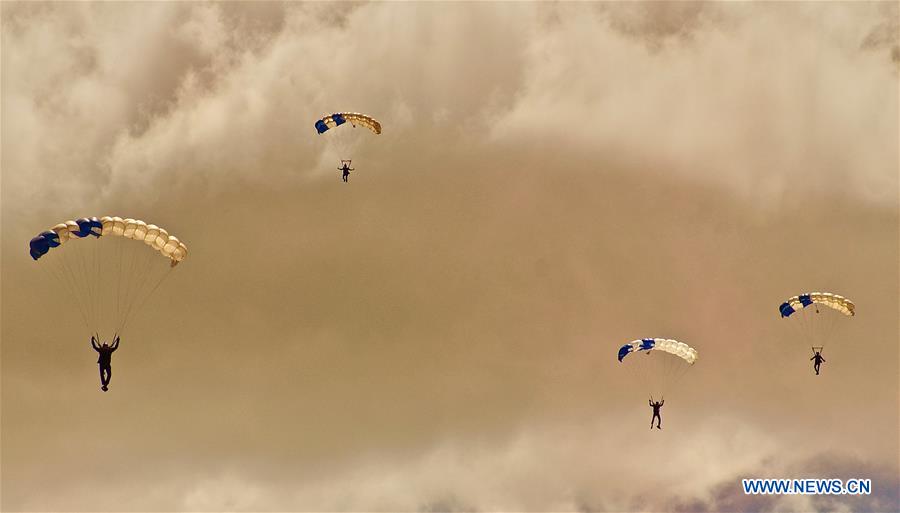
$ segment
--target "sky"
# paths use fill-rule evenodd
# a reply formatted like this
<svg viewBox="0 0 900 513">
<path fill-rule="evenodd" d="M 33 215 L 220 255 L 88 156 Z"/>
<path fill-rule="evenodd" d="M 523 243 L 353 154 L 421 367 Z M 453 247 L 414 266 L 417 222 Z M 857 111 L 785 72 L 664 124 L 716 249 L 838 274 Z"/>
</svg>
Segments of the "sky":
<svg viewBox="0 0 900 513">
<path fill-rule="evenodd" d="M 2 2 L 0 249 L 0 508 L 4 511 L 647 511 L 897 511 L 900 507 L 900 183 L 898 3 L 30 3 Z M 105 215 L 136 218 L 165 227 L 188 245 L 189 255 L 136 314 L 123 335 L 109 392 L 99 392 L 95 354 L 73 303 L 27 254 L 27 240 L 64 219 Z M 614 357 L 621 344 L 642 337 L 670 337 L 692 345 L 701 355 L 663 406 L 664 429 L 648 431 L 647 391 Z M 777 310 L 784 298 L 812 290 L 828 290 L 853 299 L 858 314 L 835 325 L 821 376 L 813 375 L 808 346 Z M 741 478 L 871 478 L 869 496 L 744 496 Z M 346 185 L 335 168 L 342 154 L 312 127 L 316 119 L 335 111 L 362 111 L 382 121 L 383 133 L 351 136 L 354 171 Z"/>
</svg>

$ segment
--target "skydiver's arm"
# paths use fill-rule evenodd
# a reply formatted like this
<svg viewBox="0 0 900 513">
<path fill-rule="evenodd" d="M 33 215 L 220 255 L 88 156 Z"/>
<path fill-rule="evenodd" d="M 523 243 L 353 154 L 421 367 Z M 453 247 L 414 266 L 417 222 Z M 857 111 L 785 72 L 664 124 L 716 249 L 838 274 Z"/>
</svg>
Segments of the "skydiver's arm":
<svg viewBox="0 0 900 513">
<path fill-rule="evenodd" d="M 119 345 L 120 339 L 118 335 L 116 335 L 113 343 L 111 348 L 111 352 L 113 352 L 117 349 Z"/>
<path fill-rule="evenodd" d="M 663 406 L 665 401 L 664 402 L 664 398 L 660 403 L 660 406 Z"/>
<path fill-rule="evenodd" d="M 826 362 L 826 360 L 822 357 L 820 357 L 822 362 Z"/>
<path fill-rule="evenodd" d="M 815 359 L 815 354 L 814 356 L 809 359 L 811 360 Z"/>
<path fill-rule="evenodd" d="M 651 406 L 653 406 L 652 400 L 649 400 L 648 398 L 648 404 Z"/>
<path fill-rule="evenodd" d="M 95 351 L 99 352 L 99 346 L 93 334 L 91 338 L 91 343 L 92 347 Z"/>
</svg>

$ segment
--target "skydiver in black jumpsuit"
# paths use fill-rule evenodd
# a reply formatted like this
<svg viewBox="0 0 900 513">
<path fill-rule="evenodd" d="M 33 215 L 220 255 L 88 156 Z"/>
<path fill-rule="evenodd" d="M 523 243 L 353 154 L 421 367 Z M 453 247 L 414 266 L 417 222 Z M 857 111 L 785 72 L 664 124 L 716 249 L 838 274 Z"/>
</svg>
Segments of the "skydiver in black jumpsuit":
<svg viewBox="0 0 900 513">
<path fill-rule="evenodd" d="M 92 335 L 91 340 L 91 344 L 95 351 L 99 353 L 98 361 L 101 381 L 101 388 L 104 392 L 108 390 L 108 385 L 111 378 L 111 354 L 118 348 L 120 340 L 116 334 L 112 347 L 104 342 L 101 346 L 96 338 Z"/>
<path fill-rule="evenodd" d="M 664 399 L 660 402 L 654 402 L 651 397 L 648 401 L 649 405 L 653 408 L 653 415 L 651 419 L 650 429 L 654 428 L 653 427 L 653 421 L 656 420 L 657 422 L 657 429 L 661 429 L 661 421 L 660 410 L 664 403 Z"/>
<path fill-rule="evenodd" d="M 342 166 L 337 169 L 343 171 L 342 178 L 343 182 L 347 183 L 349 177 L 350 171 L 354 171 L 356 169 L 348 167 L 352 160 L 342 160 Z"/>
<path fill-rule="evenodd" d="M 814 360 L 814 368 L 816 375 L 820 375 L 820 367 L 821 363 L 825 362 L 825 359 L 821 356 L 820 351 L 814 350 L 814 356 L 809 360 Z"/>
</svg>

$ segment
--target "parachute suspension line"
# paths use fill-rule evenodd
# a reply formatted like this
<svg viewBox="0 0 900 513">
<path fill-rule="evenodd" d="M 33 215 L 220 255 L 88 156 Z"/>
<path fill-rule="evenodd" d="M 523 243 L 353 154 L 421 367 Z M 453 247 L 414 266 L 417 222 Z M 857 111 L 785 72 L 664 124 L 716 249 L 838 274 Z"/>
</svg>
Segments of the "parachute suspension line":
<svg viewBox="0 0 900 513">
<path fill-rule="evenodd" d="M 100 303 L 101 305 L 99 314 L 98 325 L 104 325 L 108 322 L 109 312 L 102 306 L 110 299 L 105 296 L 106 289 L 104 286 L 104 267 L 102 264 L 102 259 L 103 253 L 99 249 L 100 240 L 98 238 L 95 248 L 95 273 L 98 293 L 100 294 Z"/>
<path fill-rule="evenodd" d="M 662 351 L 652 350 L 630 355 L 623 364 L 628 366 L 634 382 L 639 383 L 643 390 L 647 392 L 652 399 L 659 400 L 667 393 L 673 393 L 676 386 L 687 373 L 692 366 L 679 358 Z"/>
<path fill-rule="evenodd" d="M 74 267 L 72 275 L 73 280 L 76 284 L 77 290 L 84 290 L 85 302 L 84 300 L 86 316 L 88 317 L 89 322 L 92 322 L 91 296 L 87 290 L 82 286 L 86 281 L 84 278 L 86 272 L 84 266 L 83 255 L 81 251 L 83 248 L 79 247 L 72 253 L 73 267 Z"/>
<path fill-rule="evenodd" d="M 123 245 L 118 243 L 120 241 L 116 241 L 116 260 L 118 265 L 117 278 L 116 310 L 116 318 L 121 319 L 121 306 L 122 284 L 122 270 L 124 257 L 123 256 Z"/>
<path fill-rule="evenodd" d="M 53 258 L 45 267 L 55 280 L 62 284 L 67 294 L 75 304 L 83 323 L 88 331 L 90 331 L 90 326 L 82 300 L 78 295 L 72 282 L 72 278 L 69 274 L 63 267 L 62 258 Z"/>
<path fill-rule="evenodd" d="M 98 312 L 99 309 L 97 304 L 99 299 L 95 290 L 95 284 L 91 277 L 91 272 L 94 263 L 90 261 L 91 249 L 96 249 L 88 246 L 93 242 L 88 236 L 88 240 L 82 241 L 77 250 L 81 272 L 77 276 L 81 290 L 85 290 L 88 300 L 88 310 L 90 321 L 93 325 L 97 326 Z"/>
<path fill-rule="evenodd" d="M 89 241 L 91 245 L 90 258 L 86 260 L 91 269 L 85 276 L 94 276 L 94 279 L 89 279 L 90 283 L 91 296 L 95 298 L 93 306 L 94 310 L 93 315 L 93 321 L 95 325 L 99 325 L 101 321 L 103 308 L 102 303 L 103 299 L 101 293 L 102 289 L 99 285 L 98 281 L 99 277 L 95 272 L 99 268 L 98 257 L 98 239 Z"/>
<path fill-rule="evenodd" d="M 804 342 L 811 342 L 815 343 L 820 338 L 819 329 L 819 319 L 816 319 L 817 314 L 812 310 L 807 307 L 802 310 L 798 313 L 800 317 L 800 337 L 809 339 Z"/>
<path fill-rule="evenodd" d="M 67 258 L 63 255 L 54 255 L 51 266 L 56 266 L 56 269 L 64 278 L 63 282 L 66 286 L 87 327 L 90 331 L 90 323 L 87 308 L 87 299 L 78 293 L 78 282 L 74 271 Z"/>
<path fill-rule="evenodd" d="M 155 284 L 143 298 L 138 306 L 138 310 L 142 309 L 143 306 L 156 290 L 162 283 L 171 273 L 174 267 L 170 266 L 161 276 L 156 282 Z M 119 329 L 119 334 L 124 330 L 128 320 L 129 311 L 122 319 L 121 325 Z"/>
<path fill-rule="evenodd" d="M 116 309 L 116 320 L 119 316 L 118 306 L 120 302 L 121 278 L 121 248 L 117 243 L 114 253 L 116 256 L 115 260 L 114 260 L 116 268 L 116 303 L 115 301 Z"/>
<path fill-rule="evenodd" d="M 85 254 L 87 247 L 80 244 L 75 252 L 71 253 L 76 267 L 75 272 L 71 275 L 77 291 L 82 290 L 86 291 L 84 303 L 87 317 L 89 322 L 94 323 L 94 298 L 87 286 L 89 285 L 88 270 Z"/>
<path fill-rule="evenodd" d="M 129 264 L 126 272 L 121 281 L 125 284 L 124 291 L 124 295 L 120 309 L 122 313 L 119 317 L 121 326 L 124 318 L 128 315 L 130 305 L 142 279 L 146 277 L 146 273 L 140 271 L 136 264 L 137 254 L 134 247 L 130 247 L 129 256 Z M 117 326 L 117 331 L 120 326 Z"/>
<path fill-rule="evenodd" d="M 82 243 L 79 248 L 79 258 L 82 270 L 78 277 L 81 281 L 83 289 L 85 290 L 89 299 L 89 313 L 91 322 L 96 324 L 97 318 L 97 298 L 94 289 L 94 280 L 90 279 L 91 273 L 94 266 L 90 259 L 91 249 L 94 249 L 88 245 L 92 242 L 91 237 L 87 237 Z"/>
<path fill-rule="evenodd" d="M 119 262 L 120 272 L 118 283 L 121 289 L 117 295 L 116 309 L 117 313 L 116 319 L 118 320 L 116 325 L 112 327 L 115 333 L 121 334 L 120 329 L 121 320 L 127 311 L 127 307 L 129 298 L 133 292 L 134 266 L 135 252 L 137 248 L 123 244 L 124 241 L 115 241 L 119 246 L 120 253 Z"/>
<path fill-rule="evenodd" d="M 673 371 L 671 380 L 670 381 L 666 388 L 674 391 L 686 375 L 688 371 L 692 366 L 691 364 L 686 364 L 682 362 L 677 362 L 677 361 L 673 364 L 677 366 Z"/>
<path fill-rule="evenodd" d="M 137 283 L 131 283 L 129 289 L 129 293 L 126 298 L 124 314 L 120 318 L 120 323 L 116 330 L 120 334 L 132 310 L 134 304 L 140 297 L 140 293 L 152 273 L 151 258 L 156 256 L 151 252 L 145 251 L 141 265 L 136 268 L 133 273 L 130 273 L 129 279 Z"/>
<path fill-rule="evenodd" d="M 840 314 L 829 309 L 819 309 L 817 304 L 815 310 L 801 312 L 802 328 L 804 336 L 808 337 L 808 342 L 815 345 L 824 347 L 830 343 L 834 333 L 834 328 L 836 327 L 837 319 Z"/>
<path fill-rule="evenodd" d="M 676 362 L 677 358 L 660 355 L 659 356 L 663 357 L 662 368 L 659 383 L 659 387 L 660 398 L 667 391 L 671 392 L 672 390 L 673 378 L 678 369 L 676 365 L 681 362 Z"/>
</svg>

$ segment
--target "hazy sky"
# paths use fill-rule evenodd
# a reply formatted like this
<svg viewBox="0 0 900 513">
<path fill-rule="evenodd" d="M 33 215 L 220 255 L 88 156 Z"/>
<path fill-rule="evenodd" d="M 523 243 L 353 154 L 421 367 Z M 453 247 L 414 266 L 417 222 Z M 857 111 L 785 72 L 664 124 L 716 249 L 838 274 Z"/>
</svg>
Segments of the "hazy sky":
<svg viewBox="0 0 900 513">
<path fill-rule="evenodd" d="M 897 511 L 900 507 L 900 365 L 898 76 L 900 56 L 897 3 L 719 3 L 715 4 L 385 3 L 366 4 L 2 3 L 2 510 L 6 511 Z M 76 310 L 27 255 L 27 240 L 58 221 L 89 215 L 119 215 L 157 223 L 185 241 L 191 252 L 132 322 L 113 361 L 114 377 L 108 394 L 98 391 L 96 359 Z M 646 394 L 614 358 L 620 344 L 649 335 L 675 338 L 696 347 L 701 358 L 663 408 L 664 430 L 649 432 Z M 782 299 L 809 290 L 830 290 L 854 299 L 859 315 L 839 326 L 821 377 L 811 373 L 808 348 L 776 313 Z M 349 184 L 340 183 L 336 156 L 312 127 L 324 113 L 363 111 L 383 121 L 383 135 L 360 134 Z M 873 479 L 872 496 L 744 496 L 739 480 L 746 477 Z"/>
</svg>

